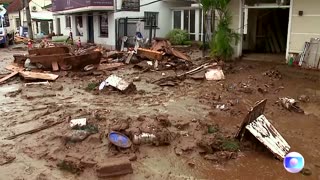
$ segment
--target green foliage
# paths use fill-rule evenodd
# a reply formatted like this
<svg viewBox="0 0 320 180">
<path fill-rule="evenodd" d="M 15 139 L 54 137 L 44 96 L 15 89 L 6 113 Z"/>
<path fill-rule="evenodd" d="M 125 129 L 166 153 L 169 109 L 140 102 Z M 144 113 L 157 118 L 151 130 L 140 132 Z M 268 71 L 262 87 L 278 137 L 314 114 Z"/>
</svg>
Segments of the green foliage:
<svg viewBox="0 0 320 180">
<path fill-rule="evenodd" d="M 92 82 L 88 84 L 86 88 L 87 91 L 90 91 L 95 90 L 95 89 L 99 84 Z"/>
<path fill-rule="evenodd" d="M 168 33 L 167 37 L 171 43 L 171 44 L 176 45 L 186 45 L 186 43 L 187 43 L 189 39 L 188 37 L 188 33 L 186 31 L 179 29 L 174 29 L 172 30 Z"/>
<path fill-rule="evenodd" d="M 210 44 L 211 50 L 211 55 L 214 56 L 221 58 L 223 60 L 227 60 L 232 57 L 233 53 L 234 53 L 233 49 L 232 44 L 233 43 L 237 44 L 239 40 L 239 35 L 230 28 L 229 27 L 231 23 L 232 18 L 228 10 L 227 9 L 224 13 L 223 18 L 221 18 L 217 27 L 217 30 L 214 35 Z"/>
<path fill-rule="evenodd" d="M 208 125 L 208 133 L 211 134 L 215 133 L 219 131 L 219 127 L 217 126 L 210 125 L 209 127 Z"/>
<path fill-rule="evenodd" d="M 227 151 L 231 151 L 235 152 L 239 150 L 240 148 L 239 142 L 232 139 L 226 139 L 224 140 L 223 141 L 221 147 L 221 149 Z"/>
<path fill-rule="evenodd" d="M 216 10 L 218 13 L 218 18 L 219 20 L 218 25 L 211 42 L 210 43 L 211 55 L 222 59 L 223 60 L 227 60 L 232 57 L 233 53 L 233 50 L 232 43 L 238 43 L 239 37 L 238 33 L 237 33 L 230 28 L 231 23 L 232 21 L 232 17 L 228 9 L 228 4 L 229 4 L 231 0 L 201 0 L 201 2 L 205 11 L 206 12 L 210 10 Z"/>
</svg>

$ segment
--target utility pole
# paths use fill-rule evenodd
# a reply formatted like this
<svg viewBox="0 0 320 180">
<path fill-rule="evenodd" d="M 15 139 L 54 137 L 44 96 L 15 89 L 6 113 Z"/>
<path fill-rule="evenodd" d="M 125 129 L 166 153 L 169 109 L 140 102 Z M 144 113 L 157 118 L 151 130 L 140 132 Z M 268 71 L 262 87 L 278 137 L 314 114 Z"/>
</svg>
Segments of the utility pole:
<svg viewBox="0 0 320 180">
<path fill-rule="evenodd" d="M 26 14 L 28 29 L 28 33 L 29 39 L 32 39 L 33 41 L 33 34 L 31 20 L 31 16 L 29 4 L 28 0 L 24 0 L 24 5 L 26 10 Z"/>
</svg>

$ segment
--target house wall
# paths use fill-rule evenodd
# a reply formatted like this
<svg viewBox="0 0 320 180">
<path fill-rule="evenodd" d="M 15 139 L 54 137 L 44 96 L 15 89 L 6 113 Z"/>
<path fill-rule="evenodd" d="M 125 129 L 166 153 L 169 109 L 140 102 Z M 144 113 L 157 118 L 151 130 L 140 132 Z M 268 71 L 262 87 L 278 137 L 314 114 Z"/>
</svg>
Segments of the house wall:
<svg viewBox="0 0 320 180">
<path fill-rule="evenodd" d="M 167 33 L 171 30 L 172 19 L 171 18 L 171 9 L 169 8 L 188 5 L 191 3 L 179 2 L 170 2 L 160 1 L 140 8 L 140 12 L 121 11 L 117 12 L 110 11 L 106 11 L 108 14 L 108 21 L 109 37 L 100 37 L 100 29 L 99 18 L 98 13 L 94 13 L 94 39 L 95 43 L 100 44 L 107 46 L 111 48 L 115 48 L 116 43 L 116 39 L 115 26 L 116 28 L 115 19 L 129 17 L 137 18 L 140 17 L 144 17 L 144 12 L 159 12 L 158 19 L 158 24 L 159 28 L 156 31 L 156 36 L 161 37 L 165 37 Z M 70 29 L 66 28 L 65 15 L 55 15 L 53 24 L 54 26 L 54 31 L 55 33 L 57 28 L 56 19 L 60 17 L 60 21 L 61 33 L 64 35 L 69 35 Z M 82 42 L 87 42 L 88 38 L 87 19 L 87 14 L 82 12 L 83 18 L 84 35 L 80 37 Z M 73 33 L 74 39 L 78 40 L 78 36 L 76 36 L 75 21 L 75 15 L 71 15 L 71 21 L 72 27 L 71 29 Z M 121 8 L 121 0 L 118 0 L 116 6 L 117 10 Z M 141 0 L 140 4 L 143 5 L 151 2 L 148 0 Z M 145 35 L 147 35 L 147 28 L 145 33 L 141 32 Z"/>
<path fill-rule="evenodd" d="M 304 45 L 305 41 L 310 41 L 310 38 L 320 38 L 320 13 L 319 9 L 320 5 L 320 1 L 318 0 L 308 0 L 308 3 L 304 0 L 293 0 L 292 8 L 291 27 L 289 45 L 289 53 L 298 53 L 302 52 Z M 298 15 L 299 11 L 303 11 L 303 16 Z"/>
</svg>

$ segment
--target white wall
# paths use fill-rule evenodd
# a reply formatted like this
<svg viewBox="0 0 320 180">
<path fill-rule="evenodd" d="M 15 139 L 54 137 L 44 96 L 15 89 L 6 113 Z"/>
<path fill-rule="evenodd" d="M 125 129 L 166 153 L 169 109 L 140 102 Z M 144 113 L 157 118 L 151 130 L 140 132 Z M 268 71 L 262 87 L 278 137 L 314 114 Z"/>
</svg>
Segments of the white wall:
<svg viewBox="0 0 320 180">
<path fill-rule="evenodd" d="M 184 3 L 178 2 L 180 3 L 172 2 L 171 3 L 165 2 L 158 2 L 145 6 L 141 7 L 140 12 L 131 12 L 127 11 L 119 12 L 108 11 L 108 23 L 109 37 L 100 37 L 100 26 L 99 17 L 97 13 L 93 13 L 94 27 L 94 39 L 95 43 L 105 45 L 114 48 L 116 44 L 115 23 L 115 19 L 129 17 L 144 17 L 144 11 L 153 12 L 159 12 L 158 21 L 158 25 L 159 27 L 156 32 L 156 36 L 161 37 L 165 37 L 166 35 L 171 29 L 172 22 L 171 7 L 176 7 L 183 6 L 190 3 Z M 65 15 L 55 15 L 54 18 L 54 32 L 57 32 L 56 18 L 60 18 L 60 24 L 62 34 L 68 36 L 71 29 L 66 28 Z M 80 38 L 82 42 L 87 42 L 88 38 L 87 19 L 87 14 L 83 13 L 83 20 L 84 34 Z M 72 15 L 71 21 L 74 40 L 78 40 L 78 36 L 76 36 L 76 30 L 75 17 L 76 16 Z M 141 0 L 140 4 L 142 5 L 151 2 L 148 0 Z M 121 5 L 121 1 L 118 1 L 117 8 L 120 9 Z"/>
</svg>

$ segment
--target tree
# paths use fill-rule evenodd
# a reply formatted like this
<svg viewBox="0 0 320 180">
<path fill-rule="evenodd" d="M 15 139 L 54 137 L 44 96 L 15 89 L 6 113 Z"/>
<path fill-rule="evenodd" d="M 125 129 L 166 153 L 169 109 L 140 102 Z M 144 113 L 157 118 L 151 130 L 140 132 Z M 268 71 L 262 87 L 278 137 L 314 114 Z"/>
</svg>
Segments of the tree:
<svg viewBox="0 0 320 180">
<path fill-rule="evenodd" d="M 213 37 L 210 44 L 211 54 L 213 56 L 223 60 L 229 60 L 232 56 L 234 51 L 233 50 L 232 43 L 236 43 L 237 45 L 239 38 L 239 34 L 234 31 L 230 27 L 232 21 L 232 17 L 228 8 L 228 4 L 229 4 L 231 0 L 201 0 L 201 3 L 205 12 L 212 10 L 217 13 L 219 21 L 217 27 L 216 31 L 213 33 Z"/>
</svg>

